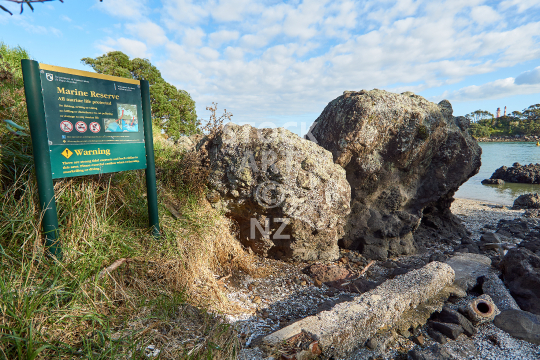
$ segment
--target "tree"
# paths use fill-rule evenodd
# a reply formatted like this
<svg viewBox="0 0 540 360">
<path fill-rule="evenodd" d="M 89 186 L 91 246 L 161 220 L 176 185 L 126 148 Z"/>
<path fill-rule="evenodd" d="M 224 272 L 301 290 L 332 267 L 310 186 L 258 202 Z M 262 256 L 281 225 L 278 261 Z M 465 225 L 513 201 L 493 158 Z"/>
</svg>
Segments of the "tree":
<svg viewBox="0 0 540 360">
<path fill-rule="evenodd" d="M 539 121 L 540 119 L 540 104 L 536 104 L 530 106 L 526 109 L 523 111 L 523 115 L 527 120 L 532 121 Z"/>
<path fill-rule="evenodd" d="M 168 83 L 163 79 L 159 70 L 151 64 L 149 60 L 137 58 L 130 60 L 127 55 L 119 51 L 113 51 L 96 58 L 83 58 L 82 62 L 87 65 L 91 66 L 97 73 L 149 81 L 153 124 L 164 130 L 166 134 L 177 139 L 181 134 L 189 135 L 200 132 L 195 107 L 195 103 L 187 92 L 183 90 L 179 90 L 174 86 Z"/>
<path fill-rule="evenodd" d="M 484 111 L 479 109 L 464 116 L 469 119 L 472 123 L 476 123 L 482 120 L 491 119 L 495 116 L 494 115 L 488 111 Z"/>
<path fill-rule="evenodd" d="M 476 123 L 472 123 L 469 128 L 468 130 L 470 135 L 476 138 L 482 138 L 489 137 L 491 133 L 490 128 L 487 126 Z"/>
</svg>

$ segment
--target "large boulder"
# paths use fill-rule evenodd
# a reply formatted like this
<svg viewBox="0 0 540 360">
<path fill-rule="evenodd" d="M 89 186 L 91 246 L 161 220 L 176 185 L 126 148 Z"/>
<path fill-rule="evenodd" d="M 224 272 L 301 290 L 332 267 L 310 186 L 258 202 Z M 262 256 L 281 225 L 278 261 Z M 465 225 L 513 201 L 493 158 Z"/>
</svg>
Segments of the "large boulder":
<svg viewBox="0 0 540 360">
<path fill-rule="evenodd" d="M 504 281 L 511 294 L 521 309 L 535 314 L 540 315 L 540 237 L 530 238 L 520 243 L 517 248 L 510 249 L 501 263 Z"/>
<path fill-rule="evenodd" d="M 359 250 L 367 257 L 378 259 L 415 252 L 413 233 L 420 225 L 424 214 L 431 214 L 426 226 L 436 232 L 446 231 L 450 235 L 454 233 L 466 234 L 465 230 L 449 210 L 455 192 L 461 184 L 478 172 L 480 165 L 481 148 L 467 132 L 468 122 L 464 117 L 453 117 L 451 104 L 444 99 L 437 105 L 409 92 L 397 94 L 375 89 L 370 91 L 346 92 L 328 104 L 313 126 L 311 132 L 317 142 L 332 153 L 335 162 L 345 168 L 352 191 L 351 214 L 348 219 L 342 244 L 346 248 Z"/>
<path fill-rule="evenodd" d="M 283 128 L 271 129 L 257 129 L 248 125 L 240 126 L 228 123 L 221 132 L 198 145 L 208 158 L 210 169 L 209 182 L 211 190 L 207 197 L 215 206 L 222 207 L 227 214 L 237 222 L 241 241 L 260 255 L 282 259 L 299 260 L 336 260 L 339 254 L 338 241 L 343 235 L 346 218 L 350 211 L 350 186 L 347 182 L 344 169 L 333 162 L 331 153 L 310 141 L 306 140 Z"/>
<path fill-rule="evenodd" d="M 522 165 L 516 162 L 510 167 L 503 166 L 498 169 L 492 174 L 491 179 L 501 179 L 506 182 L 515 183 L 521 183 L 540 184 L 540 164 L 536 164 Z"/>
</svg>

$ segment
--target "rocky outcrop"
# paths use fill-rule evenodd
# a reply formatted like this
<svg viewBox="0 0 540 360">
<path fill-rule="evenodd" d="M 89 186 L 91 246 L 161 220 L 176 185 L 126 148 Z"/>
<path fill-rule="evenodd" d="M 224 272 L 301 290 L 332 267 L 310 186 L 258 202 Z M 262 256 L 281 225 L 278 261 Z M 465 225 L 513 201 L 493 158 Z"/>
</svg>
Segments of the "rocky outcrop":
<svg viewBox="0 0 540 360">
<path fill-rule="evenodd" d="M 501 264 L 505 283 L 514 299 L 522 310 L 534 313 L 540 315 L 540 238 L 524 240 L 515 248 L 508 251 Z"/>
<path fill-rule="evenodd" d="M 425 224 L 433 233 L 447 227 L 449 235 L 466 231 L 449 211 L 455 190 L 478 171 L 480 163 L 481 148 L 467 132 L 468 120 L 462 117 L 453 117 L 451 104 L 444 99 L 438 105 L 411 93 L 395 94 L 380 90 L 356 92 L 348 91 L 328 104 L 313 126 L 311 132 L 318 143 L 332 153 L 335 162 L 345 168 L 352 191 L 351 214 L 348 219 L 341 245 L 346 248 L 360 250 L 366 257 L 380 259 L 415 252 L 413 233 L 420 225 L 424 214 L 431 214 L 430 224 Z"/>
<path fill-rule="evenodd" d="M 504 185 L 505 183 L 505 181 L 500 179 L 485 179 L 480 182 L 484 185 Z"/>
<path fill-rule="evenodd" d="M 515 183 L 519 183 L 540 184 L 540 164 L 536 164 L 522 165 L 516 162 L 510 167 L 503 166 L 498 169 L 492 174 L 491 179 L 501 179 L 506 182 Z"/>
<path fill-rule="evenodd" d="M 241 242 L 260 255 L 293 260 L 335 260 L 339 256 L 337 240 L 343 235 L 346 218 L 350 211 L 350 186 L 347 182 L 344 169 L 333 163 L 331 153 L 314 143 L 304 139 L 283 128 L 259 130 L 248 125 L 240 126 L 229 123 L 217 136 L 209 138 L 205 142 L 201 140 L 197 146 L 207 156 L 210 168 L 209 185 L 211 189 L 206 198 L 217 207 L 222 207 L 227 214 L 237 222 Z"/>
<path fill-rule="evenodd" d="M 517 197 L 513 204 L 513 209 L 540 209 L 540 198 L 539 194 L 535 193 L 530 193 L 521 195 L 518 198 Z"/>
</svg>

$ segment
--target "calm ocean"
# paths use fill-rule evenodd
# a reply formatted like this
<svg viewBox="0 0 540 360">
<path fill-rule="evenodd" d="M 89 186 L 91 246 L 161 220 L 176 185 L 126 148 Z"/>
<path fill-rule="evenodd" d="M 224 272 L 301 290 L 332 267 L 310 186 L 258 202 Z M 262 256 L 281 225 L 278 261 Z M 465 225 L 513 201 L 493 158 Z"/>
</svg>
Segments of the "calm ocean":
<svg viewBox="0 0 540 360">
<path fill-rule="evenodd" d="M 532 184 L 515 184 L 507 183 L 501 186 L 491 185 L 482 185 L 480 181 L 491 177 L 492 173 L 498 168 L 504 165 L 510 167 L 513 163 L 517 162 L 523 165 L 534 163 L 540 163 L 540 146 L 536 146 L 536 143 L 526 142 L 496 142 L 494 143 L 480 143 L 482 150 L 482 155 L 481 160 L 482 164 L 478 174 L 471 178 L 459 188 L 455 195 L 455 198 L 460 198 L 480 200 L 499 204 L 512 205 L 515 198 L 522 194 L 532 192 L 540 192 L 540 185 Z"/>
</svg>

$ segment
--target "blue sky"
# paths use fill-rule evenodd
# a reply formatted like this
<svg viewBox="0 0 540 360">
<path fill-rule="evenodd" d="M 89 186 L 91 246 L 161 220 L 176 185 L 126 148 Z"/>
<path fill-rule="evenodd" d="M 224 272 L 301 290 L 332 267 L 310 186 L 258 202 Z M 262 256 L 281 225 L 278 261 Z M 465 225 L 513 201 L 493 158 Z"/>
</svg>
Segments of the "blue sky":
<svg viewBox="0 0 540 360">
<path fill-rule="evenodd" d="M 304 133 L 328 103 L 345 91 L 377 88 L 395 92 L 412 91 L 436 102 L 446 98 L 452 103 L 455 115 L 463 115 L 480 108 L 495 113 L 497 107 L 507 106 L 509 113 L 540 102 L 540 0 L 483 1 L 479 0 L 450 0 L 445 2 L 402 0 L 369 0 L 365 1 L 317 0 L 280 1 L 220 0 L 202 1 L 179 0 L 68 0 L 35 5 L 35 13 L 26 9 L 21 16 L 9 2 L 0 0 L 1 4 L 13 10 L 14 16 L 0 12 L 0 42 L 27 49 L 33 58 L 43 63 L 91 71 L 79 61 L 84 57 L 94 57 L 118 49 L 133 57 L 146 57 L 160 69 L 165 80 L 190 93 L 197 105 L 197 113 L 200 118 L 208 118 L 207 106 L 216 101 L 220 113 L 224 108 L 233 113 L 233 121 L 267 127 L 284 126 L 297 133 Z"/>
</svg>

